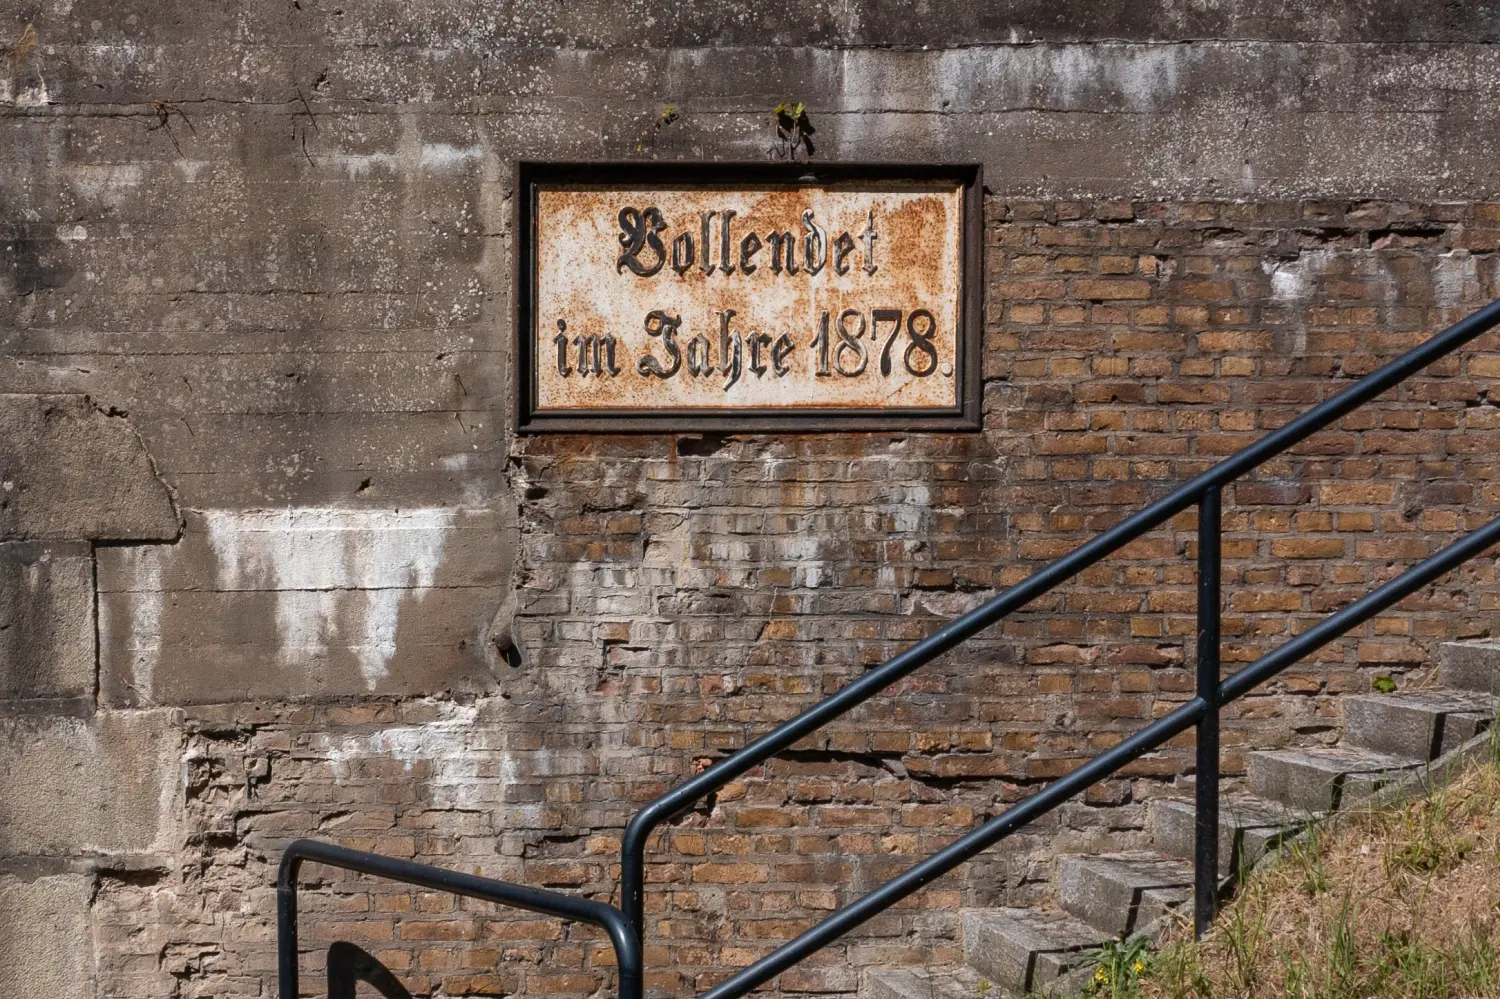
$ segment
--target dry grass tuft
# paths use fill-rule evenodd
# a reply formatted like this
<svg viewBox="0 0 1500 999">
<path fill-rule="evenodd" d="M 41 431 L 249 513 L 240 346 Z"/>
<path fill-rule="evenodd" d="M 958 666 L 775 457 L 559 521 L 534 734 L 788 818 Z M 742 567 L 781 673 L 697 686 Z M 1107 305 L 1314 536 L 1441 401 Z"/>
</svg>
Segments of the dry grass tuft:
<svg viewBox="0 0 1500 999">
<path fill-rule="evenodd" d="M 1348 815 L 1338 826 L 1316 829 L 1291 848 L 1280 862 L 1251 874 L 1204 941 L 1195 945 L 1184 928 L 1149 963 L 1131 993 L 1155 999 L 1281 997 L 1304 999 L 1455 999 L 1462 997 L 1500 997 L 1500 765 L 1489 761 L 1446 788 L 1400 806 Z"/>
</svg>

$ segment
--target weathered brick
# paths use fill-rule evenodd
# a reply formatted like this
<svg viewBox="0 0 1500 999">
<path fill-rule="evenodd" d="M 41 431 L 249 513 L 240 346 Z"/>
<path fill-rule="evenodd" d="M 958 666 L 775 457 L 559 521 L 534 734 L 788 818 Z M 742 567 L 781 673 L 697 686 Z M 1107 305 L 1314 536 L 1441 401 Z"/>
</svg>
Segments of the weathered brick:
<svg viewBox="0 0 1500 999">
<path fill-rule="evenodd" d="M 1151 297 L 1151 285 L 1148 281 L 1134 280 L 1101 280 L 1078 280 L 1074 282 L 1074 293 L 1078 298 L 1102 301 L 1117 300 L 1145 299 Z"/>
<path fill-rule="evenodd" d="M 1345 541 L 1335 538 L 1279 538 L 1271 541 L 1271 554 L 1276 557 L 1297 559 L 1310 558 L 1336 558 L 1342 556 L 1345 550 Z"/>
<path fill-rule="evenodd" d="M 769 878 L 769 871 L 764 867 L 751 864 L 699 864 L 692 867 L 692 878 L 695 883 L 712 884 L 741 884 L 766 882 Z"/>
</svg>

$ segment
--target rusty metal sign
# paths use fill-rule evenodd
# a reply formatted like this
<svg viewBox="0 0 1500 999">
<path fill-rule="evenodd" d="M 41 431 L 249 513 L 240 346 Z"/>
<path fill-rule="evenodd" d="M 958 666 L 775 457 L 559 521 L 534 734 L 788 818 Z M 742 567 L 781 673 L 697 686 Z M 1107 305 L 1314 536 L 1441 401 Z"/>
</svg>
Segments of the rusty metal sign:
<svg viewBox="0 0 1500 999">
<path fill-rule="evenodd" d="M 693 430 L 971 428 L 978 425 L 980 190 L 978 167 L 857 166 L 684 164 L 521 164 L 518 197 L 519 428 L 523 430 Z"/>
</svg>

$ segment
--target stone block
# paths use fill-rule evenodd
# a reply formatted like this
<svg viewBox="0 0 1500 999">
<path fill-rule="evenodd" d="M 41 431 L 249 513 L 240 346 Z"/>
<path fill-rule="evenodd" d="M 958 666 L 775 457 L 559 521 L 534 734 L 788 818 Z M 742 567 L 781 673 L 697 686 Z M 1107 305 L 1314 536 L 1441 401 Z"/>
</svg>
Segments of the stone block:
<svg viewBox="0 0 1500 999">
<path fill-rule="evenodd" d="M 869 973 L 866 987 L 861 993 L 871 999 L 971 999 L 980 992 L 978 977 L 969 969 L 958 969 L 954 972 L 934 972 L 923 969 L 902 970 L 880 969 Z M 990 994 L 991 999 L 1004 999 L 1003 995 Z"/>
<path fill-rule="evenodd" d="M 1444 686 L 1452 688 L 1500 696 L 1500 643 L 1488 642 L 1464 642 L 1460 643 L 1447 643 L 1442 646 L 1439 677 Z"/>
<path fill-rule="evenodd" d="M 881 971 L 871 974 L 866 992 L 873 999 L 934 999 L 931 983 L 926 977 L 911 971 Z"/>
<path fill-rule="evenodd" d="M 91 718 L 64 716 L 0 718 L 0 856 L 71 856 L 165 851 L 170 847 L 174 803 L 181 795 L 179 735 L 167 711 L 98 713 Z"/>
<path fill-rule="evenodd" d="M 95 678 L 95 639 L 92 556 L 87 543 L 0 542 L 0 700 L 93 698 Z"/>
<path fill-rule="evenodd" d="M 322 698 L 372 694 L 434 694 L 446 691 L 484 692 L 493 687 L 491 621 L 508 590 L 512 541 L 503 515 L 491 511 L 437 508 L 384 509 L 295 508 L 267 511 L 188 511 L 183 539 L 176 545 L 109 548 L 99 552 L 101 690 L 106 704 L 125 706 L 206 703 L 261 698 Z"/>
<path fill-rule="evenodd" d="M 1131 924 L 1131 933 L 1144 933 L 1169 915 L 1180 912 L 1191 913 L 1193 909 L 1194 889 L 1185 887 L 1145 889 L 1141 892 Z"/>
<path fill-rule="evenodd" d="M 1298 816 L 1284 806 L 1248 796 L 1227 796 L 1220 801 L 1219 846 L 1219 875 L 1224 876 L 1236 873 L 1242 866 L 1252 866 L 1289 831 L 1300 826 Z M 1151 814 L 1152 827 L 1156 849 L 1169 856 L 1191 860 L 1195 851 L 1195 806 L 1191 801 L 1161 799 L 1153 803 Z"/>
<path fill-rule="evenodd" d="M 1468 691 L 1441 690 L 1383 695 L 1347 696 L 1343 701 L 1347 742 L 1352 745 L 1391 755 L 1423 760 L 1434 759 L 1482 731 L 1493 716 L 1495 703 L 1491 695 Z"/>
<path fill-rule="evenodd" d="M 967 962 L 994 983 L 1023 992 L 1037 989 L 1074 967 L 1087 951 L 1098 947 L 1109 936 L 1068 916 L 1046 913 L 1032 909 L 999 908 L 966 910 L 963 917 L 964 951 Z"/>
<path fill-rule="evenodd" d="M 0 875 L 0 925 L 8 928 L 0 936 L 0 996 L 60 999 L 93 995 L 93 958 L 89 914 L 93 877 L 81 874 L 56 874 L 31 878 L 12 875 Z"/>
<path fill-rule="evenodd" d="M 85 396 L 72 394 L 0 394 L 0 540 L 172 540 L 179 532 L 178 516 L 166 487 L 159 478 L 142 442 L 125 419 L 100 412 Z"/>
<path fill-rule="evenodd" d="M 1309 814 L 1335 810 L 1350 802 L 1363 798 L 1421 766 L 1421 761 L 1350 748 L 1323 748 L 1295 751 L 1253 752 L 1246 757 L 1250 786 L 1257 795 Z"/>
<path fill-rule="evenodd" d="M 1059 862 L 1057 891 L 1060 903 L 1066 911 L 1108 936 L 1117 936 L 1136 931 L 1146 924 L 1140 913 L 1145 908 L 1144 895 L 1148 892 L 1189 887 L 1193 884 L 1193 871 L 1189 863 L 1155 854 L 1142 853 L 1085 857 L 1064 857 Z M 1155 910 L 1162 910 L 1183 899 L 1159 894 L 1153 897 Z"/>
</svg>

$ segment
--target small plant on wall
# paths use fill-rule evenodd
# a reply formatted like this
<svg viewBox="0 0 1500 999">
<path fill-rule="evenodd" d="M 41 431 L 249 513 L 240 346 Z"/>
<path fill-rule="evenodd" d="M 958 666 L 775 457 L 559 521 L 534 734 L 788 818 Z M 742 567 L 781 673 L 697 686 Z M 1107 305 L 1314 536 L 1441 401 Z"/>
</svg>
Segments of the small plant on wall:
<svg viewBox="0 0 1500 999">
<path fill-rule="evenodd" d="M 808 115 L 806 106 L 802 101 L 790 102 L 777 104 L 771 116 L 775 131 L 775 143 L 771 150 L 772 155 L 789 160 L 810 159 L 814 153 L 814 145 L 810 137 L 815 131 Z"/>
<path fill-rule="evenodd" d="M 660 113 L 653 118 L 649 131 L 643 139 L 636 144 L 635 149 L 638 153 L 646 149 L 649 143 L 651 154 L 655 155 L 657 138 L 667 128 L 679 120 L 680 115 L 675 104 L 666 104 Z"/>
</svg>

